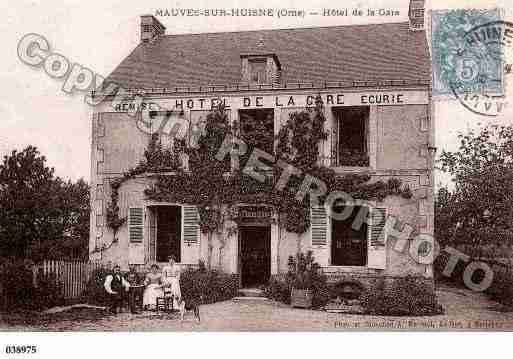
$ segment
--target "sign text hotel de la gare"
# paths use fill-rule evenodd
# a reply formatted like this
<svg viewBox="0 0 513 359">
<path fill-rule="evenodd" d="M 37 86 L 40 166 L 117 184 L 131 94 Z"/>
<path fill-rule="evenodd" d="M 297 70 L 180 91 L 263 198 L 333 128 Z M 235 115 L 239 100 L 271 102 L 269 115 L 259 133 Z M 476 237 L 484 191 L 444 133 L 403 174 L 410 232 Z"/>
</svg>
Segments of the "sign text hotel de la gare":
<svg viewBox="0 0 513 359">
<path fill-rule="evenodd" d="M 140 110 L 158 111 L 163 107 L 169 110 L 209 110 L 223 104 L 227 109 L 232 108 L 242 109 L 247 108 L 276 108 L 309 107 L 314 106 L 316 95 L 262 95 L 242 96 L 215 97 L 197 97 L 166 99 L 156 102 L 144 102 L 137 104 L 134 102 L 121 102 L 114 105 L 115 111 L 119 112 L 132 111 L 136 110 L 135 106 L 138 106 Z M 387 91 L 385 92 L 356 92 L 325 94 L 320 94 L 325 106 L 361 106 L 384 105 L 397 105 L 428 104 L 428 99 L 426 91 L 411 91 L 397 92 Z"/>
</svg>

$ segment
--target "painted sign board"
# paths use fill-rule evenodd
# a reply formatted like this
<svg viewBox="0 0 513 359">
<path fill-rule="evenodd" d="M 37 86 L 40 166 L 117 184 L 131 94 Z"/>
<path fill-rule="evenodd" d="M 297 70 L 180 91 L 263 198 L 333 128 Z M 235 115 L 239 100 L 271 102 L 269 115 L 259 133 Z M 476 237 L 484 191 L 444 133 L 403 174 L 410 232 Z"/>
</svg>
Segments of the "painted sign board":
<svg viewBox="0 0 513 359">
<path fill-rule="evenodd" d="M 180 97 L 138 102 L 122 101 L 110 104 L 115 112 L 132 112 L 138 109 L 145 111 L 160 111 L 164 109 L 173 111 L 202 110 L 209 110 L 223 104 L 227 109 L 283 108 L 314 107 L 316 94 L 284 94 L 274 95 L 264 94 L 242 95 L 241 94 L 228 96 Z M 428 104 L 428 95 L 426 91 L 367 91 L 365 92 L 341 92 L 320 94 L 324 104 L 328 107 L 337 106 L 366 106 L 379 105 L 386 106 L 424 104 Z"/>
</svg>

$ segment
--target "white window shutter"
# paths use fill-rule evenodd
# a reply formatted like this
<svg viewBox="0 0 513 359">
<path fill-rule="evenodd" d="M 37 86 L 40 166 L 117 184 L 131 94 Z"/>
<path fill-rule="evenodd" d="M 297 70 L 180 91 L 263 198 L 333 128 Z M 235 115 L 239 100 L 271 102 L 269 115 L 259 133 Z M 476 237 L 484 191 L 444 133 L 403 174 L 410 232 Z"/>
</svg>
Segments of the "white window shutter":
<svg viewBox="0 0 513 359">
<path fill-rule="evenodd" d="M 312 206 L 310 209 L 311 236 L 311 246 L 325 246 L 327 242 L 327 232 L 328 220 L 326 210 L 324 206 Z"/>
<path fill-rule="evenodd" d="M 197 208 L 194 206 L 182 206 L 182 237 L 184 245 L 198 244 L 200 236 L 199 216 Z"/>
<path fill-rule="evenodd" d="M 144 240 L 144 208 L 140 207 L 130 207 L 128 217 L 129 245 L 129 264 L 144 264 L 144 260 L 145 254 L 143 238 Z"/>
<path fill-rule="evenodd" d="M 129 243 L 138 243 L 143 242 L 144 218 L 144 209 L 141 207 L 130 207 L 129 210 L 128 220 L 129 236 Z"/>
<path fill-rule="evenodd" d="M 386 216 L 386 208 L 370 207 L 370 211 L 369 215 L 370 223 L 367 230 L 368 240 L 368 267 L 376 269 L 386 269 L 386 243 L 387 235 L 385 230 Z"/>
<path fill-rule="evenodd" d="M 194 206 L 184 206 L 182 208 L 182 230 L 181 253 L 181 263 L 186 264 L 198 264 L 200 252 L 200 237 L 199 214 L 197 208 Z"/>
</svg>

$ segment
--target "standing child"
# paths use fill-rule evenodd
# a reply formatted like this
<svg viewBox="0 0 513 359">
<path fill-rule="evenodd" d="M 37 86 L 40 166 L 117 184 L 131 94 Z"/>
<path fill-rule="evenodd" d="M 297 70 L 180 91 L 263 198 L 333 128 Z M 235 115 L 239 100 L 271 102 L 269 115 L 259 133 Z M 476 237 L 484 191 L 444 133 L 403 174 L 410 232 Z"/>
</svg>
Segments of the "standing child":
<svg viewBox="0 0 513 359">
<path fill-rule="evenodd" d="M 137 314 L 137 303 L 142 301 L 142 294 L 143 284 L 141 283 L 141 279 L 139 275 L 136 270 L 136 268 L 133 264 L 129 266 L 129 271 L 126 276 L 126 278 L 130 286 L 128 296 L 128 301 L 131 313 L 133 314 Z"/>
</svg>

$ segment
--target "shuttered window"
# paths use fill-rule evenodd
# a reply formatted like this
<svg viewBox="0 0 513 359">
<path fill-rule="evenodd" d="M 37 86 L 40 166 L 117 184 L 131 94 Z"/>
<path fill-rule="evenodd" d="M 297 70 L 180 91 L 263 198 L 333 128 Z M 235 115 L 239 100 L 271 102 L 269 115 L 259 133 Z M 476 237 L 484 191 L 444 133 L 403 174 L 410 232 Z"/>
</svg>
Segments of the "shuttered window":
<svg viewBox="0 0 513 359">
<path fill-rule="evenodd" d="M 368 232 L 368 268 L 385 269 L 386 267 L 386 242 L 387 236 L 385 231 L 386 217 L 387 212 L 386 208 L 370 207 L 370 224 Z"/>
<path fill-rule="evenodd" d="M 182 219 L 183 217 L 183 242 L 187 245 L 195 244 L 199 243 L 199 217 L 197 209 L 195 206 L 183 206 Z"/>
<path fill-rule="evenodd" d="M 385 236 L 384 230 L 386 219 L 386 209 L 382 208 L 371 208 L 371 225 L 370 236 L 369 241 L 370 239 L 370 245 L 375 247 L 380 246 L 385 246 L 385 240 L 386 234 Z"/>
<path fill-rule="evenodd" d="M 321 206 L 310 207 L 311 232 L 311 236 L 312 246 L 319 246 L 326 245 L 327 241 L 327 218 L 326 209 Z"/>
<path fill-rule="evenodd" d="M 129 210 L 128 220 L 129 234 L 129 241 L 132 243 L 139 243 L 143 241 L 144 214 L 144 211 L 142 207 L 130 207 Z"/>
</svg>

